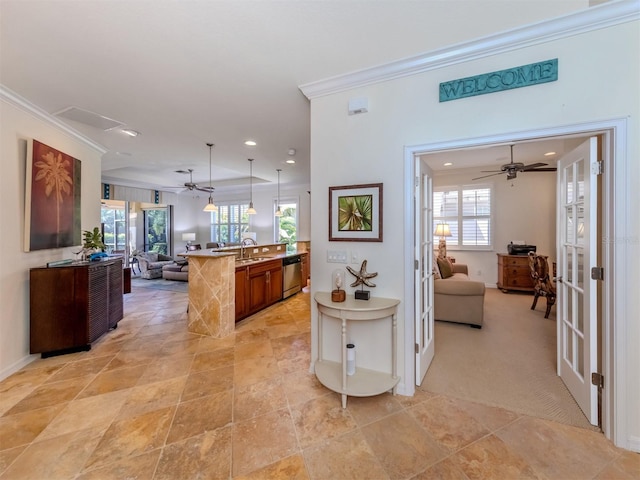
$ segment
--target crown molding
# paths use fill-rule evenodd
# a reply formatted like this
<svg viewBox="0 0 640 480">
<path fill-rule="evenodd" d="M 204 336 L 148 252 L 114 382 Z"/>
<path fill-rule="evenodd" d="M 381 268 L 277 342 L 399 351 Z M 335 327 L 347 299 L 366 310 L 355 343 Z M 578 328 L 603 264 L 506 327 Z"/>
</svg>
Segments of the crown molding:
<svg viewBox="0 0 640 480">
<path fill-rule="evenodd" d="M 88 137 L 74 129 L 57 118 L 6 87 L 0 84 L 0 99 L 13 105 L 21 110 L 54 127 L 62 131 L 66 134 L 90 147 L 102 155 L 106 153 L 108 149 L 92 140 Z"/>
<path fill-rule="evenodd" d="M 589 8 L 585 10 L 489 35 L 478 39 L 449 46 L 416 56 L 302 85 L 298 87 L 309 100 L 359 87 L 413 75 L 536 45 L 593 31 L 640 19 L 640 0 L 619 0 Z"/>
</svg>

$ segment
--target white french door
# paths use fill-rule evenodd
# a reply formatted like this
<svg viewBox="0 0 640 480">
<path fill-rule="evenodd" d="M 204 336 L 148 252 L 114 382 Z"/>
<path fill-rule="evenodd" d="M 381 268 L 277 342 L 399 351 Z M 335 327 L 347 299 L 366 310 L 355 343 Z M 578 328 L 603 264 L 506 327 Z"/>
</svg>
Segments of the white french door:
<svg viewBox="0 0 640 480">
<path fill-rule="evenodd" d="M 558 373 L 578 404 L 592 424 L 598 425 L 598 389 L 591 381 L 591 372 L 597 372 L 597 317 L 598 311 L 597 280 L 592 279 L 591 268 L 597 266 L 597 168 L 597 137 L 592 137 L 558 161 L 558 235 L 557 258 L 558 263 L 557 300 L 557 332 L 558 348 L 557 365 Z"/>
<path fill-rule="evenodd" d="M 414 244 L 415 290 L 414 298 L 415 302 L 414 309 L 416 353 L 416 385 L 420 385 L 429 367 L 434 356 L 434 343 L 433 276 L 433 237 L 432 233 L 433 217 L 432 205 L 433 183 L 430 171 L 420 157 L 416 155 L 415 160 L 414 222 L 415 232 Z"/>
</svg>

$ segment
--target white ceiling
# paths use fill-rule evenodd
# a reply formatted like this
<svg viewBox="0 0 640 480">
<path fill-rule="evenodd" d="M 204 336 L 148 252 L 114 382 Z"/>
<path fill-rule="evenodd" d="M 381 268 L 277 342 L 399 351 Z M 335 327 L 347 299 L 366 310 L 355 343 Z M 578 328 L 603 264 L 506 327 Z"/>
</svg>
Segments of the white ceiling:
<svg viewBox="0 0 640 480">
<path fill-rule="evenodd" d="M 587 0 L 456 1 L 344 0 L 338 1 L 158 0 L 0 0 L 0 83 L 51 114 L 73 106 L 114 119 L 142 134 L 133 139 L 118 128 L 107 131 L 69 120 L 65 122 L 107 149 L 102 161 L 103 182 L 152 188 L 177 187 L 189 178 L 174 171 L 194 168 L 194 181 L 206 185 L 209 179 L 209 150 L 205 143 L 213 142 L 213 185 L 221 190 L 248 183 L 250 158 L 254 158 L 254 185 L 277 181 L 276 169 L 282 168 L 281 184 L 309 184 L 309 103 L 297 86 L 426 52 L 449 45 L 588 7 Z M 506 153 L 490 152 L 492 163 L 502 163 Z M 290 148 L 296 149 L 294 166 L 285 163 Z M 243 146 L 246 139 L 256 140 L 258 147 Z M 458 152 L 455 159 L 461 163 L 464 152 Z"/>
</svg>

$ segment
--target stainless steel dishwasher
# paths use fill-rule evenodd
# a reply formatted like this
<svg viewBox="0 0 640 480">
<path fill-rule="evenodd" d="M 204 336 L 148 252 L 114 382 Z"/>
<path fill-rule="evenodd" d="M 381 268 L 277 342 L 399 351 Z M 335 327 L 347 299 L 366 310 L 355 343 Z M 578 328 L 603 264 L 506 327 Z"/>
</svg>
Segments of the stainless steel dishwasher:
<svg viewBox="0 0 640 480">
<path fill-rule="evenodd" d="M 301 290 L 301 259 L 300 255 L 294 255 L 283 258 L 283 299 L 295 294 Z"/>
</svg>

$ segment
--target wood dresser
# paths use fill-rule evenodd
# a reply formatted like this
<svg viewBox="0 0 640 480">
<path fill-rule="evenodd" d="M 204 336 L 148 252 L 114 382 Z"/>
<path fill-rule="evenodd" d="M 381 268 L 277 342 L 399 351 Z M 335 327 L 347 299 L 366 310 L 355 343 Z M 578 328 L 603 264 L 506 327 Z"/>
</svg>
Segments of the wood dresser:
<svg viewBox="0 0 640 480">
<path fill-rule="evenodd" d="M 498 276 L 497 287 L 504 292 L 513 291 L 519 291 L 534 292 L 534 283 L 530 273 L 529 260 L 527 255 L 510 255 L 498 253 Z"/>
</svg>

